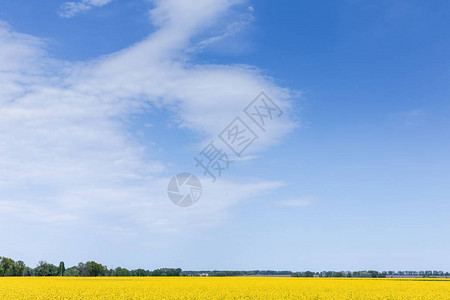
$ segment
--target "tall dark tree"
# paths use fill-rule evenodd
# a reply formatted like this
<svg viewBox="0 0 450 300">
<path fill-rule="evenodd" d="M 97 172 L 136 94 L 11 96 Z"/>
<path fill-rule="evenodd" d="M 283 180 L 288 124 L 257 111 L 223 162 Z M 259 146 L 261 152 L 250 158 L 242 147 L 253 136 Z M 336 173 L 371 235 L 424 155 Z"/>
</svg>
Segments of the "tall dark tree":
<svg viewBox="0 0 450 300">
<path fill-rule="evenodd" d="M 24 262 L 20 260 L 14 264 L 14 270 L 15 276 L 25 276 L 26 274 L 26 266 Z"/>
<path fill-rule="evenodd" d="M 79 275 L 80 276 L 88 276 L 88 273 L 86 264 L 85 264 L 81 262 L 80 262 L 77 267 Z"/>
<path fill-rule="evenodd" d="M 59 265 L 58 274 L 60 276 L 64 276 L 65 270 L 65 265 L 63 261 L 61 261 Z"/>
</svg>

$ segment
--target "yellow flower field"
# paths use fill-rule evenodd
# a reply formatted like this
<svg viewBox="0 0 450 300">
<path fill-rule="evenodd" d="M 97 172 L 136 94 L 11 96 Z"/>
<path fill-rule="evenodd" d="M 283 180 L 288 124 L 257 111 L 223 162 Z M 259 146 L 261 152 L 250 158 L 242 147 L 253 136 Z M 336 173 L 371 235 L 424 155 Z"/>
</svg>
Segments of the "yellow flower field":
<svg viewBox="0 0 450 300">
<path fill-rule="evenodd" d="M 93 278 L 71 277 L 2 277 L 0 281 L 0 299 L 428 299 L 432 300 L 441 299 L 450 299 L 450 280 L 442 279 L 348 279 L 326 278 L 279 278 L 257 277 L 131 277 L 101 277 Z"/>
</svg>

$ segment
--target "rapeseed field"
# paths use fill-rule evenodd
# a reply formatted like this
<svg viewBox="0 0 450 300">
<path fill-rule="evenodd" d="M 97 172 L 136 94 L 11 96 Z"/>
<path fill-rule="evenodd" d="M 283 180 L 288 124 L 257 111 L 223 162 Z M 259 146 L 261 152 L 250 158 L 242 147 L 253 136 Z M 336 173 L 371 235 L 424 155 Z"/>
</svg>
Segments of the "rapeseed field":
<svg viewBox="0 0 450 300">
<path fill-rule="evenodd" d="M 2 277 L 0 281 L 0 299 L 206 299 L 332 299 L 427 299 L 431 300 L 444 299 L 450 299 L 450 280 L 442 279 L 349 279 L 327 278 L 279 278 L 257 277 L 93 277 Z"/>
</svg>

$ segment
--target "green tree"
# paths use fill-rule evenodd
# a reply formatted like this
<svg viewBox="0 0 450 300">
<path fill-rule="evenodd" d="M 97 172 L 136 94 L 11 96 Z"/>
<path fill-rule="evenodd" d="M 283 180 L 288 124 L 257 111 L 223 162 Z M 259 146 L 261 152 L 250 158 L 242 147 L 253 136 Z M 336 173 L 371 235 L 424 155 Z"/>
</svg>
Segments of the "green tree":
<svg viewBox="0 0 450 300">
<path fill-rule="evenodd" d="M 153 270 L 150 275 L 151 276 L 163 276 L 165 275 L 163 271 L 160 269 L 155 269 L 157 270 Z"/>
<path fill-rule="evenodd" d="M 305 273 L 304 271 L 304 277 L 314 277 L 314 273 L 310 271 L 306 271 Z"/>
<path fill-rule="evenodd" d="M 147 270 L 146 272 L 144 269 L 135 269 L 137 270 L 132 270 L 131 272 L 132 276 L 148 276 Z"/>
<path fill-rule="evenodd" d="M 88 261 L 86 264 L 86 265 L 88 276 L 103 276 L 104 274 L 104 266 L 100 264 L 93 261 Z"/>
<path fill-rule="evenodd" d="M 15 276 L 14 268 L 12 265 L 6 269 L 4 275 L 5 276 Z"/>
<path fill-rule="evenodd" d="M 125 268 L 117 267 L 115 270 L 115 276 L 131 276 L 131 274 L 129 270 Z"/>
<path fill-rule="evenodd" d="M 7 275 L 7 271 L 8 269 L 13 268 L 14 262 L 15 264 L 14 260 L 11 259 L 6 257 L 1 257 L 0 264 L 0 268 L 4 269 L 3 270 L 4 275 L 2 276 L 14 276 L 12 275 Z M 8 272 L 12 272 L 10 271 L 12 270 L 8 271 Z"/>
<path fill-rule="evenodd" d="M 64 275 L 64 276 L 75 277 L 80 276 L 80 273 L 77 267 L 76 266 L 72 266 L 74 267 L 71 267 L 65 270 Z"/>
<path fill-rule="evenodd" d="M 24 262 L 20 260 L 13 264 L 14 272 L 14 276 L 25 276 L 26 266 Z"/>
<path fill-rule="evenodd" d="M 34 275 L 39 276 L 57 276 L 58 274 L 58 267 L 45 261 L 41 261 L 37 264 L 39 265 L 34 269 Z"/>
<path fill-rule="evenodd" d="M 60 276 L 64 276 L 65 270 L 65 265 L 63 261 L 61 261 L 59 265 L 58 271 L 58 275 Z"/>
<path fill-rule="evenodd" d="M 375 278 L 379 277 L 379 273 L 378 271 L 370 270 L 368 271 L 367 272 L 372 276 L 370 277 Z"/>
<path fill-rule="evenodd" d="M 77 267 L 79 274 L 79 276 L 88 276 L 88 273 L 86 264 L 85 264 L 81 262 L 80 262 Z"/>
</svg>

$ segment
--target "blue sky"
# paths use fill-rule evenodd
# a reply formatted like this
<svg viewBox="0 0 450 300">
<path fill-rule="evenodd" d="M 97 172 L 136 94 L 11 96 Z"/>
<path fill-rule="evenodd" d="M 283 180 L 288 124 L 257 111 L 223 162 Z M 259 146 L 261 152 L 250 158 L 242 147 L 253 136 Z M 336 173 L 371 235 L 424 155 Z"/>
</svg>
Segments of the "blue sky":
<svg viewBox="0 0 450 300">
<path fill-rule="evenodd" d="M 67 265 L 93 259 L 111 267 L 145 268 L 174 267 L 189 269 L 388 270 L 449 270 L 449 181 L 450 70 L 449 3 L 445 1 L 245 1 L 241 0 L 159 1 L 86 0 L 78 2 L 17 0 L 0 3 L 0 136 L 0 225 L 4 234 L 0 255 L 24 260 L 30 266 L 43 259 L 56 263 L 63 259 Z M 285 111 L 265 132 L 258 131 L 259 139 L 213 184 L 195 165 L 193 158 L 231 122 L 263 90 Z M 171 177 L 180 172 L 194 172 L 203 183 L 203 193 L 197 205 L 182 209 L 170 203 L 165 190 Z"/>
</svg>

